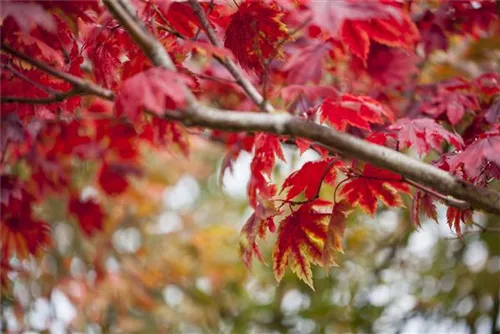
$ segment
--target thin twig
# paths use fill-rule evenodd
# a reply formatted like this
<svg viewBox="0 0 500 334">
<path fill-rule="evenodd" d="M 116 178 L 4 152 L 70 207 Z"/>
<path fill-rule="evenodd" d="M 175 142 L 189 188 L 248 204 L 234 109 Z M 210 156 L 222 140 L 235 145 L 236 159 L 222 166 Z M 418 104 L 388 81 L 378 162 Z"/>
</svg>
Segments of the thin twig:
<svg viewBox="0 0 500 334">
<path fill-rule="evenodd" d="M 18 77 L 34 86 L 48 94 L 55 94 L 60 93 L 50 87 L 45 86 L 33 80 L 25 75 L 24 74 L 8 64 L 2 64 L 2 68 L 3 67 L 11 72 Z"/>
<path fill-rule="evenodd" d="M 29 98 L 25 97 L 3 96 L 0 97 L 0 103 L 14 103 L 37 104 L 47 104 L 61 102 L 65 100 L 73 97 L 78 96 L 88 95 L 88 93 L 75 89 L 65 92 L 57 92 L 53 94 L 49 97 L 43 98 Z"/>
<path fill-rule="evenodd" d="M 403 181 L 415 187 L 416 188 L 428 193 L 434 196 L 443 201 L 446 205 L 451 206 L 458 208 L 462 210 L 470 210 L 471 208 L 469 203 L 465 201 L 459 200 L 455 198 L 448 196 L 442 194 L 434 190 L 420 184 L 411 180 L 404 178 L 403 177 Z"/>
<path fill-rule="evenodd" d="M 265 101 L 263 97 L 253 85 L 250 81 L 245 78 L 242 72 L 235 62 L 228 58 L 221 59 L 222 63 L 235 79 L 238 84 L 239 84 L 254 103 L 265 111 L 270 113 L 275 111 L 273 107 Z M 189 0 L 190 5 L 201 24 L 211 43 L 215 46 L 221 48 L 223 45 L 218 39 L 215 32 L 211 26 L 209 21 L 202 7 L 197 0 Z"/>
<path fill-rule="evenodd" d="M 55 77 L 59 78 L 68 82 L 72 84 L 74 88 L 82 92 L 88 92 L 92 94 L 108 100 L 113 100 L 114 96 L 113 92 L 91 82 L 75 76 L 71 74 L 58 70 L 44 63 L 34 59 L 12 48 L 4 43 L 2 43 L 0 49 L 18 58 L 23 60 L 28 63 Z"/>
</svg>

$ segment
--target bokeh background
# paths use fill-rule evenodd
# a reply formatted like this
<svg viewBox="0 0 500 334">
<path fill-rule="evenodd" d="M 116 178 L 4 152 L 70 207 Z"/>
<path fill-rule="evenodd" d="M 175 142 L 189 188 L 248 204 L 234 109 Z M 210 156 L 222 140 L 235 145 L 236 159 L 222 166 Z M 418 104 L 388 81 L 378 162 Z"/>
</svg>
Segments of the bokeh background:
<svg viewBox="0 0 500 334">
<path fill-rule="evenodd" d="M 337 256 L 338 265 L 327 272 L 317 267 L 314 273 L 315 292 L 288 271 L 280 284 L 276 283 L 270 266 L 256 262 L 250 272 L 243 266 L 238 253 L 239 230 L 251 213 L 247 205 L 246 192 L 251 154 L 242 152 L 236 161 L 233 173 L 227 172 L 221 179 L 219 171 L 224 154 L 223 146 L 192 137 L 190 159 L 177 152 L 143 150 L 144 175 L 134 180 L 125 194 L 111 198 L 97 198 L 109 212 L 101 233 L 86 237 L 57 197 L 50 198 L 37 210 L 52 225 L 56 245 L 45 254 L 40 262 L 12 262 L 18 272 L 9 274 L 13 294 L 1 296 L 2 331 L 11 332 L 34 331 L 60 333 L 73 331 L 87 333 L 347 333 L 497 333 L 499 328 L 500 282 L 500 246 L 498 233 L 466 233 L 460 239 L 445 225 L 445 207 L 439 208 L 440 226 L 429 220 L 418 230 L 410 224 L 407 209 L 381 211 L 372 219 L 361 213 L 353 215 L 347 226 L 344 244 L 345 253 Z M 287 164 L 281 163 L 276 167 L 275 180 L 280 180 L 307 161 L 315 159 L 315 152 L 309 151 L 300 157 L 295 148 L 286 148 Z M 90 164 L 82 163 L 75 169 L 74 182 L 85 182 L 95 172 Z M 270 235 L 261 245 L 265 260 L 270 263 L 274 236 Z M 475 221 L 485 226 L 496 222 L 476 213 Z M 95 197 L 100 195 L 91 187 L 85 187 L 81 197 Z M 328 196 L 333 190 L 325 187 L 323 195 Z M 408 208 L 411 199 L 405 198 Z"/>
</svg>

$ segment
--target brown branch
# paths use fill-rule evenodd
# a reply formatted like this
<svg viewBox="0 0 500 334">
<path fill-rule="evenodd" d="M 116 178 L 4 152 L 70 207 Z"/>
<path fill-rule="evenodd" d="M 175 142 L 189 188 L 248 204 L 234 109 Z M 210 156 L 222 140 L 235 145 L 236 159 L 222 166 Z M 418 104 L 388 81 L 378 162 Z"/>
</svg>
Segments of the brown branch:
<svg viewBox="0 0 500 334">
<path fill-rule="evenodd" d="M 28 63 L 53 76 L 66 81 L 72 84 L 74 89 L 83 92 L 87 92 L 93 95 L 95 95 L 108 100 L 113 100 L 114 96 L 113 92 L 91 82 L 73 75 L 56 69 L 44 63 L 34 59 L 12 48 L 4 43 L 1 43 L 1 50 L 14 56 Z"/>
<path fill-rule="evenodd" d="M 247 80 L 235 62 L 228 58 L 224 59 L 221 59 L 221 62 L 231 74 L 246 93 L 254 102 L 258 106 L 263 110 L 270 113 L 275 111 L 272 105 L 268 104 L 264 98 L 252 84 L 249 80 Z M 208 19 L 202 7 L 197 0 L 189 0 L 190 5 L 200 22 L 200 23 L 212 44 L 217 47 L 222 47 L 223 45 L 218 39 L 215 32 L 212 28 Z"/>
<path fill-rule="evenodd" d="M 88 95 L 88 93 L 81 91 L 77 89 L 74 89 L 67 92 L 59 92 L 52 94 L 52 96 L 44 98 L 29 98 L 25 97 L 3 96 L 0 97 L 0 103 L 14 103 L 37 104 L 47 104 L 61 102 L 72 97 L 79 96 Z"/>
<path fill-rule="evenodd" d="M 369 162 L 374 165 L 400 174 L 406 178 L 427 186 L 441 193 L 448 194 L 458 199 L 468 201 L 473 208 L 481 209 L 500 215 L 500 194 L 487 188 L 480 188 L 461 180 L 438 168 L 407 156 L 391 149 L 370 143 L 346 133 L 339 132 L 333 129 L 283 113 L 275 114 L 265 114 L 250 112 L 243 112 L 220 110 L 200 105 L 192 93 L 186 87 L 188 106 L 184 111 L 166 112 L 165 118 L 179 121 L 188 126 L 197 126 L 228 131 L 258 131 L 304 138 L 317 142 L 350 157 Z M 131 14 L 126 8 L 130 8 L 129 0 L 104 0 L 105 4 L 115 18 L 119 21 L 154 64 L 175 71 L 175 66 L 164 48 L 142 25 L 136 16 Z M 205 28 L 211 39 L 215 37 L 215 34 L 205 19 Z M 198 8 L 198 15 L 206 19 L 205 15 L 200 15 L 199 10 L 200 6 L 195 0 L 189 0 L 194 9 Z"/>
</svg>

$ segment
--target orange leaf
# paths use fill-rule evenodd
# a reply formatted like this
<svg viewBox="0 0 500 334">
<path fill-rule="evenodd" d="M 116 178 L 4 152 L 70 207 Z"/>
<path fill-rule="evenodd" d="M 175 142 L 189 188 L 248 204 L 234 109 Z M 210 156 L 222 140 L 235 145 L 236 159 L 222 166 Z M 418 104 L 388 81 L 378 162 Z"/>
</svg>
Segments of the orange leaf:
<svg viewBox="0 0 500 334">
<path fill-rule="evenodd" d="M 283 277 L 287 266 L 290 265 L 291 270 L 302 280 L 313 289 L 311 263 L 316 264 L 323 265 L 323 251 L 325 244 L 330 213 L 319 213 L 314 206 L 317 205 L 323 206 L 331 203 L 319 200 L 316 201 L 302 205 L 298 210 L 293 212 L 284 219 L 280 224 L 276 246 L 273 253 L 273 270 L 278 283 Z"/>
</svg>

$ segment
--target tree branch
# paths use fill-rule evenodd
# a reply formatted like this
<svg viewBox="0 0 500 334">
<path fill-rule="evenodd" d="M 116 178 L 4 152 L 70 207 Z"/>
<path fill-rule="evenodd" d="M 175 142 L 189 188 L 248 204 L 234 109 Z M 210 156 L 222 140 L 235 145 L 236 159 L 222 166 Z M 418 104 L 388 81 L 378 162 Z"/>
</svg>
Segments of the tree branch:
<svg viewBox="0 0 500 334">
<path fill-rule="evenodd" d="M 500 194 L 490 189 L 477 187 L 465 181 L 461 180 L 438 168 L 407 156 L 391 149 L 370 143 L 346 133 L 342 133 L 330 128 L 283 113 L 277 114 L 265 114 L 250 112 L 241 112 L 220 110 L 200 105 L 192 93 L 186 88 L 189 105 L 182 111 L 166 112 L 165 118 L 180 121 L 187 126 L 198 126 L 229 131 L 258 131 L 304 138 L 317 142 L 350 157 L 364 161 L 368 161 L 374 165 L 400 174 L 406 178 L 425 185 L 440 192 L 469 202 L 473 208 L 481 209 L 500 215 Z M 145 29 L 136 16 L 131 14 L 128 10 L 131 6 L 129 0 L 104 0 L 105 4 L 113 15 L 130 34 L 135 41 L 156 66 L 160 66 L 175 71 L 176 69 L 168 54 L 161 44 Z M 197 7 L 194 0 L 189 0 L 191 5 Z"/>
<path fill-rule="evenodd" d="M 246 79 L 238 66 L 230 58 L 221 59 L 222 63 L 235 79 L 236 81 L 243 89 L 255 104 L 267 112 L 274 112 L 272 105 L 268 104 L 264 98 L 252 84 L 249 80 Z M 202 7 L 197 0 L 189 0 L 190 5 L 200 22 L 200 23 L 212 44 L 217 47 L 223 47 L 222 43 L 218 39 L 215 32 L 212 28 L 208 19 Z"/>
<path fill-rule="evenodd" d="M 490 189 L 477 187 L 438 168 L 420 161 L 388 148 L 370 143 L 346 133 L 339 132 L 333 129 L 283 113 L 270 115 L 251 112 L 225 111 L 197 105 L 192 105 L 190 114 L 179 112 L 167 113 L 165 117 L 171 119 L 183 122 L 186 126 L 198 126 L 229 131 L 258 131 L 309 139 L 341 153 L 346 156 L 369 162 L 374 165 L 397 173 L 408 179 L 424 185 L 441 193 L 450 195 L 458 199 L 469 202 L 473 208 L 485 210 L 500 215 L 500 194 Z M 451 200 L 449 204 L 455 204 Z M 460 203 L 460 208 L 464 204 Z"/>
<path fill-rule="evenodd" d="M 164 118 L 181 122 L 187 126 L 197 126 L 228 131 L 256 131 L 304 138 L 318 143 L 334 151 L 340 152 L 346 156 L 369 162 L 374 165 L 400 174 L 407 179 L 444 194 L 448 194 L 460 200 L 467 201 L 474 209 L 482 209 L 491 213 L 500 214 L 500 194 L 490 189 L 480 188 L 461 180 L 438 168 L 407 156 L 391 149 L 373 144 L 348 134 L 284 113 L 268 114 L 223 110 L 200 105 L 192 93 L 186 88 L 189 106 L 182 111 L 167 111 Z M 175 71 L 175 67 L 162 45 L 144 29 L 135 17 L 128 12 L 129 7 L 122 7 L 119 3 L 126 0 L 104 0 L 111 12 L 150 58 L 156 66 L 160 66 Z M 61 71 L 27 56 L 2 44 L 1 49 L 29 63 L 54 76 L 72 83 L 75 89 L 80 89 L 84 93 L 97 95 L 108 100 L 114 100 L 113 92 L 95 84 Z M 450 200 L 449 204 L 463 207 L 463 203 Z M 27 99 L 19 102 L 30 103 Z"/>
<path fill-rule="evenodd" d="M 44 63 L 34 59 L 12 48 L 4 43 L 1 43 L 1 50 L 14 56 L 28 63 L 53 76 L 66 81 L 72 84 L 74 89 L 81 92 L 87 92 L 105 99 L 109 100 L 113 100 L 114 96 L 113 92 L 91 82 L 73 75 L 56 69 Z"/>
<path fill-rule="evenodd" d="M 61 102 L 72 97 L 79 96 L 88 95 L 88 92 L 81 91 L 77 89 L 73 89 L 67 92 L 59 92 L 52 94 L 52 96 L 44 98 L 29 98 L 25 97 L 5 96 L 0 96 L 0 103 L 14 103 L 37 104 L 47 104 Z"/>
</svg>

